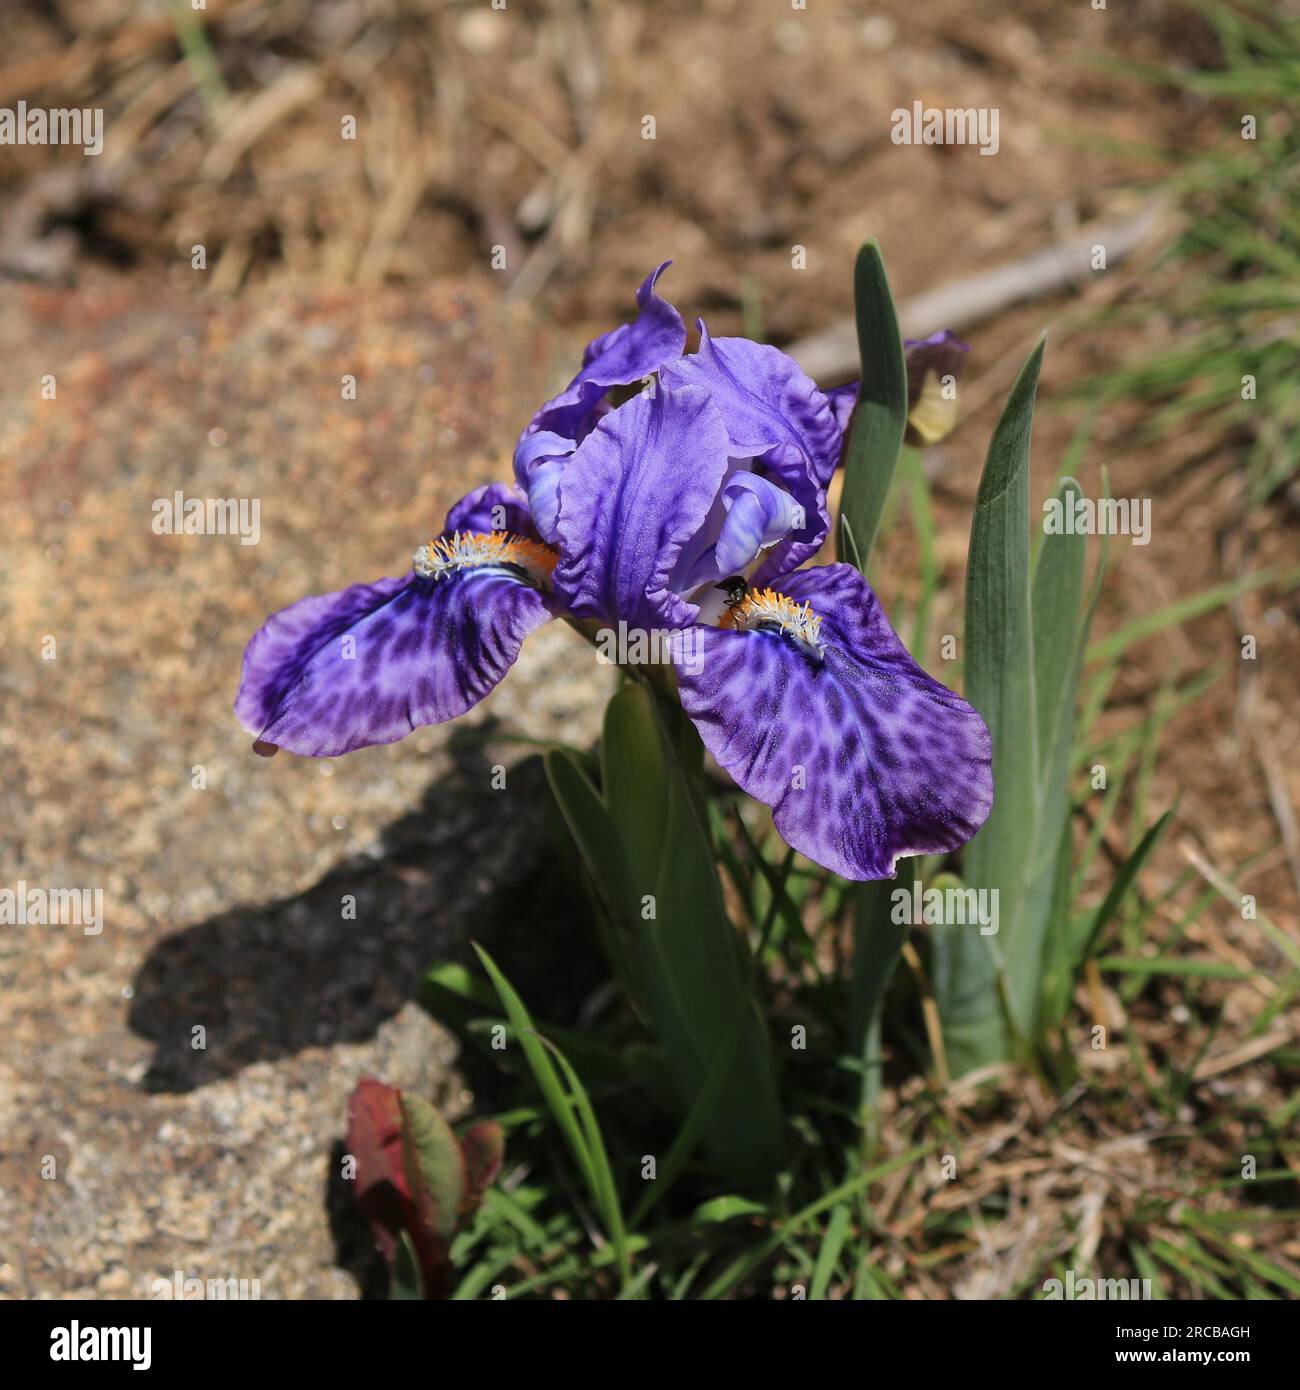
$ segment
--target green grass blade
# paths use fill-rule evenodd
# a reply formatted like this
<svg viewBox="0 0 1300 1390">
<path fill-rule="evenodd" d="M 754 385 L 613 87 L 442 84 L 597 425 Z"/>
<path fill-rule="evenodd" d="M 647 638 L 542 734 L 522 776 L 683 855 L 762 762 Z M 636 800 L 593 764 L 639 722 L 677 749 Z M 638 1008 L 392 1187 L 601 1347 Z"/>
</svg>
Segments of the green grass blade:
<svg viewBox="0 0 1300 1390">
<path fill-rule="evenodd" d="M 1246 980 L 1254 977 L 1256 972 L 1224 963 L 1165 956 L 1142 957 L 1102 956 L 1097 959 L 1097 966 L 1103 972 L 1145 976 L 1157 975 L 1230 980 Z"/>
<path fill-rule="evenodd" d="M 820 1247 L 809 1292 L 809 1300 L 820 1301 L 825 1299 L 827 1289 L 833 1276 L 849 1231 L 851 1208 L 849 1203 L 841 1203 L 832 1209 L 826 1232 Z"/>
<path fill-rule="evenodd" d="M 526 1006 L 487 952 L 475 942 L 475 951 L 496 988 L 510 1023 L 551 1113 L 569 1147 L 603 1223 L 624 1283 L 630 1276 L 629 1247 L 608 1159 L 587 1093 L 564 1056 L 536 1031 Z M 560 1064 L 558 1072 L 552 1054 Z"/>
<path fill-rule="evenodd" d="M 904 436 L 908 404 L 905 358 L 897 315 L 878 244 L 873 240 L 859 250 L 854 274 L 855 310 L 861 367 L 859 392 L 843 458 L 844 476 L 840 515 L 848 520 L 860 570 L 866 569 Z M 841 530 L 840 559 L 848 561 Z"/>
<path fill-rule="evenodd" d="M 1029 504 L 1030 432 L 1044 345 L 1040 341 L 1023 366 L 991 440 L 973 517 L 966 588 L 965 641 L 966 695 L 988 724 L 993 748 L 994 804 L 991 816 L 966 848 L 962 878 L 971 887 L 999 892 L 1000 958 L 1013 961 L 1019 944 L 1039 817 L 1037 715 L 1033 659 L 1028 515 Z M 936 937 L 935 987 L 950 1070 L 954 1076 L 1008 1058 L 1012 1044 L 998 984 L 999 971 L 992 939 L 965 930 Z"/>
<path fill-rule="evenodd" d="M 1107 925 L 1115 916 L 1136 879 L 1137 875 L 1160 841 L 1174 814 L 1172 809 L 1167 811 L 1148 829 L 1138 846 L 1126 860 L 1116 876 L 1106 896 L 1089 923 L 1079 954 L 1079 961 L 1086 960 L 1093 952 Z"/>
<path fill-rule="evenodd" d="M 1092 609 L 1082 613 L 1087 539 L 1082 534 L 1054 533 L 1043 536 L 1032 581 L 1032 636 L 1038 743 L 1038 808 L 1034 826 L 1033 852 L 1027 868 L 1027 896 L 1014 939 L 1008 938 L 1008 986 L 1013 1014 L 1023 1033 L 1035 1036 L 1042 1006 L 1044 973 L 1056 962 L 1056 951 L 1046 940 L 1049 925 L 1063 925 L 1053 913 L 1053 892 L 1060 882 L 1057 860 L 1063 851 L 1062 832 L 1069 815 L 1069 780 L 1082 659 Z M 1083 493 L 1074 479 L 1062 479 L 1055 499 L 1067 515 Z"/>
<path fill-rule="evenodd" d="M 796 1234 L 824 1211 L 850 1199 L 884 1177 L 926 1156 L 937 1146 L 936 1140 L 908 1150 L 866 1170 L 828 1192 L 781 1223 L 780 1227 L 751 1249 L 738 1257 L 708 1285 L 700 1297 L 705 1300 L 714 1300 L 731 1291 L 774 1254 Z"/>
<path fill-rule="evenodd" d="M 897 879 L 856 884 L 853 891 L 853 955 L 850 982 L 848 1052 L 863 1063 L 858 1099 L 868 1133 L 873 1124 L 866 1112 L 874 1109 L 879 1099 L 882 1071 L 880 1014 L 884 996 L 899 959 L 906 935 L 906 924 L 895 923 L 891 897 L 895 889 L 912 890 L 916 860 L 906 859 L 899 861 Z"/>
<path fill-rule="evenodd" d="M 567 1059 L 553 1043 L 537 1033 L 537 1040 L 553 1055 L 561 1070 L 568 1087 L 568 1094 L 576 1112 L 590 1158 L 595 1198 L 616 1256 L 621 1278 L 626 1287 L 631 1275 L 627 1235 L 616 1184 L 598 1121 L 586 1090 L 577 1074 Z"/>
<path fill-rule="evenodd" d="M 1300 568 L 1282 572 L 1271 570 L 1261 571 L 1213 586 L 1199 593 L 1177 601 L 1154 613 L 1143 615 L 1089 646 L 1086 658 L 1089 664 L 1106 663 L 1119 657 L 1134 643 L 1211 611 L 1252 590 L 1274 583 L 1285 593 L 1300 585 Z"/>
</svg>

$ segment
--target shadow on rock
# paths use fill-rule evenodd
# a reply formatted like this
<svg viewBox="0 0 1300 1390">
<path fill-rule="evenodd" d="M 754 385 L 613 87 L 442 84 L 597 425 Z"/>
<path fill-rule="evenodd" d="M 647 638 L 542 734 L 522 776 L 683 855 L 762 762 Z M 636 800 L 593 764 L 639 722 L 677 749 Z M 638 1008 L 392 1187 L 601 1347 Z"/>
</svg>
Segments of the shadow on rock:
<svg viewBox="0 0 1300 1390">
<path fill-rule="evenodd" d="M 345 861 L 302 894 L 267 904 L 229 910 L 161 941 L 136 976 L 128 1025 L 155 1045 L 155 1055 L 142 1084 L 151 1091 L 185 1092 L 232 1075 L 251 1064 L 289 1056 L 305 1048 L 365 1041 L 410 998 L 419 998 L 422 976 L 434 960 L 469 960 L 471 936 L 505 958 L 520 983 L 570 996 L 583 977 L 599 979 L 599 972 L 572 969 L 573 952 L 594 955 L 576 936 L 587 912 L 574 906 L 583 895 L 564 855 L 555 854 L 554 818 L 540 758 L 529 758 L 511 770 L 509 802 L 492 788 L 483 729 L 451 738 L 452 772 L 428 787 L 419 810 L 394 822 L 383 834 L 381 853 Z M 344 898 L 355 898 L 355 921 L 344 915 Z M 204 1047 L 194 1046 L 197 1027 L 205 1029 Z"/>
</svg>

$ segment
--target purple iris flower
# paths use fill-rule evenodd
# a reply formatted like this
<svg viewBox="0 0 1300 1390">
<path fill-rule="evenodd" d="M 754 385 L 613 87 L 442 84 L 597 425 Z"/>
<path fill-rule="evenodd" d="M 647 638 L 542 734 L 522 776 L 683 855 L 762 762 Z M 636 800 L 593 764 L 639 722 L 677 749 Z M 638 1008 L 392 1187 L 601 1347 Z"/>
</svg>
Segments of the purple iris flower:
<svg viewBox="0 0 1300 1390">
<path fill-rule="evenodd" d="M 683 356 L 687 333 L 679 313 L 655 292 L 661 265 L 638 290 L 638 318 L 589 344 L 578 376 L 535 415 L 515 446 L 515 485 L 479 487 L 452 507 L 441 534 L 416 552 L 412 573 L 301 601 L 272 616 L 248 645 L 235 712 L 265 752 L 270 744 L 315 757 L 398 740 L 417 727 L 452 719 L 483 699 L 513 663 L 527 634 L 551 618 L 669 636 L 679 697 L 710 752 L 744 790 L 772 807 L 777 828 L 792 847 L 848 879 L 892 877 L 897 857 L 951 850 L 974 835 L 993 805 L 990 738 L 978 712 L 914 663 L 861 574 L 844 564 L 798 569 L 818 551 L 830 528 L 825 493 L 843 443 L 843 422 L 831 400 L 784 353 L 744 339 L 711 338 L 702 325 L 699 351 Z"/>
<path fill-rule="evenodd" d="M 971 350 L 949 330 L 941 330 L 923 339 L 904 340 L 908 401 L 908 413 L 905 440 L 910 445 L 925 445 L 937 442 L 952 432 L 957 422 L 956 386 L 962 374 L 965 356 Z M 856 401 L 859 383 L 855 381 L 832 389 L 826 394 L 841 429 L 847 429 Z"/>
</svg>

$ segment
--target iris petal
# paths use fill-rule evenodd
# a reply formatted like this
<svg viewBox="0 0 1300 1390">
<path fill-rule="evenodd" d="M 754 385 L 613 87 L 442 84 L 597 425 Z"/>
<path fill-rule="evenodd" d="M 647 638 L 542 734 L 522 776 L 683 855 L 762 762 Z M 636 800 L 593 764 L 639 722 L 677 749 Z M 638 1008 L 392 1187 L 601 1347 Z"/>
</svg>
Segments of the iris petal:
<svg viewBox="0 0 1300 1390">
<path fill-rule="evenodd" d="M 695 620 L 696 607 L 670 591 L 669 580 L 682 548 L 700 531 L 721 485 L 728 463 L 726 429 L 706 390 L 690 387 L 672 391 L 661 388 L 633 399 L 605 417 L 574 455 L 560 482 L 560 559 L 553 576 L 556 595 L 577 615 L 652 629 L 661 624 L 678 629 Z"/>
<path fill-rule="evenodd" d="M 905 361 L 908 389 L 909 423 L 909 443 L 930 442 L 916 436 L 915 413 L 922 404 L 929 377 L 941 379 L 950 375 L 956 382 L 961 377 L 969 347 L 948 330 L 942 330 L 923 339 L 904 339 Z M 842 434 L 847 432 L 857 400 L 859 383 L 855 381 L 830 389 L 826 394 L 836 421 Z M 955 420 L 955 408 L 951 413 Z"/>
<path fill-rule="evenodd" d="M 702 322 L 700 350 L 665 366 L 661 378 L 669 385 L 700 385 L 709 390 L 726 423 L 731 456 L 757 459 L 756 468 L 779 483 L 804 510 L 804 526 L 777 546 L 763 570 L 773 572 L 796 567 L 818 550 L 829 524 L 824 488 L 837 463 L 841 433 L 826 397 L 792 358 L 772 347 L 739 338 L 711 338 Z"/>
<path fill-rule="evenodd" d="M 534 471 L 529 483 L 529 504 L 541 533 L 552 545 L 558 538 L 559 502 L 559 483 L 563 473 L 564 462 L 560 460 L 548 460 Z"/>
<path fill-rule="evenodd" d="M 499 682 L 516 658 L 525 637 L 552 616 L 541 592 L 504 570 L 482 568 L 434 580 L 410 575 L 305 599 L 273 615 L 253 637 L 246 650 L 235 711 L 243 726 L 259 740 L 307 756 L 337 756 L 361 747 L 394 742 L 420 726 L 444 722 L 465 713 Z"/>
<path fill-rule="evenodd" d="M 847 432 L 857 400 L 860 382 L 854 381 L 831 389 L 826 393 L 833 415 L 842 434 Z"/>
<path fill-rule="evenodd" d="M 965 365 L 965 359 L 970 350 L 969 345 L 962 342 L 949 330 L 941 330 L 924 339 L 906 340 L 904 344 L 910 409 L 919 400 L 926 375 L 940 377 L 949 376 L 959 380 Z"/>
<path fill-rule="evenodd" d="M 723 499 L 728 508 L 717 543 L 718 579 L 743 572 L 760 553 L 803 524 L 802 510 L 789 493 L 752 474 L 742 473 L 734 475 L 723 487 Z"/>
<path fill-rule="evenodd" d="M 565 389 L 539 409 L 517 442 L 514 458 L 515 477 L 529 495 L 543 537 L 554 541 L 554 518 L 549 509 L 564 463 L 604 414 L 604 396 L 614 388 L 642 382 L 683 351 L 686 335 L 684 323 L 676 309 L 655 292 L 655 285 L 670 262 L 664 262 L 649 275 L 637 292 L 638 318 L 590 341 L 584 353 L 582 368 Z M 548 475 L 535 492 L 533 477 L 543 467 Z"/>
<path fill-rule="evenodd" d="M 456 502 L 448 513 L 443 534 L 459 532 L 507 532 L 513 535 L 533 539 L 537 534 L 529 508 L 528 499 L 520 490 L 508 484 L 494 482 L 475 489 Z"/>
<path fill-rule="evenodd" d="M 965 701 L 920 670 L 896 635 L 871 589 L 852 566 L 832 565 L 783 576 L 772 585 L 821 621 L 801 630 L 816 633 L 813 643 L 771 627 L 754 630 L 702 629 L 700 659 L 677 670 L 681 701 L 716 760 L 744 790 L 772 807 L 776 826 L 789 845 L 842 876 L 856 880 L 893 877 L 898 856 L 949 851 L 968 840 L 988 816 L 993 800 L 990 738 L 980 715 Z"/>
</svg>

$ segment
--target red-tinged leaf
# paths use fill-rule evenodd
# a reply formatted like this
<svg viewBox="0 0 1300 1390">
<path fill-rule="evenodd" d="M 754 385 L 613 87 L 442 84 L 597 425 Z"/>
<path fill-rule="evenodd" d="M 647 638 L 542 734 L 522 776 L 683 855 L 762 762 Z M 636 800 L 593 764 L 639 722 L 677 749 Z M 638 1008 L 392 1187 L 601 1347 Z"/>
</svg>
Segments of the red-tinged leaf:
<svg viewBox="0 0 1300 1390">
<path fill-rule="evenodd" d="M 355 1159 L 354 1189 L 379 1251 L 390 1264 L 396 1252 L 399 1233 L 405 1227 L 410 1198 L 402 1157 L 402 1117 L 399 1090 L 367 1077 L 357 1084 L 348 1101 L 347 1152 Z"/>
<path fill-rule="evenodd" d="M 404 1231 L 417 1262 L 425 1299 L 439 1299 L 448 1296 L 451 1270 L 449 1247 L 460 1221 L 468 1187 L 466 1160 L 458 1140 L 434 1105 L 370 1078 L 360 1081 L 349 1100 L 348 1150 L 356 1160 L 354 1187 L 378 1249 L 393 1268 Z"/>
<path fill-rule="evenodd" d="M 477 1208 L 485 1191 L 497 1177 L 503 1162 L 504 1134 L 499 1124 L 494 1121 L 484 1121 L 473 1126 L 461 1136 L 460 1142 L 464 1157 L 466 1176 L 465 1194 L 461 1214 L 462 1221 L 469 1219 Z"/>
</svg>

